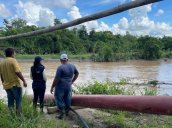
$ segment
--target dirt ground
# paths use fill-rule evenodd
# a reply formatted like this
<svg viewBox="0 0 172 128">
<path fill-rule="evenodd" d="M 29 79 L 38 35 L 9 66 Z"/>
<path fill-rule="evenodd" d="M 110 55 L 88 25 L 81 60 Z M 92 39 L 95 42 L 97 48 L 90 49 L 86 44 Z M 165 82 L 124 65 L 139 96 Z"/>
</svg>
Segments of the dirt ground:
<svg viewBox="0 0 172 128">
<path fill-rule="evenodd" d="M 100 117 L 99 111 L 95 109 L 87 108 L 83 108 L 85 109 L 75 109 L 75 110 L 86 123 L 89 127 L 90 128 L 105 128 L 106 126 L 102 123 L 102 119 Z M 77 115 L 75 114 L 71 111 L 70 111 L 68 116 L 65 116 L 64 119 L 61 120 L 59 119 L 56 120 L 61 123 L 64 122 L 70 127 L 68 128 L 82 128 L 83 126 L 82 122 L 78 119 Z M 51 114 L 48 114 L 47 110 L 43 111 L 45 112 L 44 114 L 44 118 L 52 119 L 56 119 L 55 117 L 58 112 L 53 111 Z M 53 107 L 52 109 L 54 109 Z"/>
<path fill-rule="evenodd" d="M 122 124 L 124 123 L 129 126 L 129 128 L 132 126 L 137 126 L 141 127 L 146 125 L 146 127 L 152 126 L 151 127 L 165 126 L 162 128 L 169 128 L 168 126 L 172 125 L 169 121 L 170 116 L 158 115 L 144 114 L 140 113 L 128 112 L 127 111 L 125 117 L 118 115 L 112 114 L 95 109 L 87 108 L 78 109 L 74 108 L 75 110 L 86 123 L 89 127 L 90 128 L 122 128 L 127 127 L 123 125 L 119 125 L 120 123 Z M 62 120 L 56 119 L 55 117 L 57 113 L 49 114 L 47 112 L 44 114 L 45 118 L 51 119 L 55 119 L 60 123 L 64 122 L 65 124 L 66 122 L 67 126 L 62 128 L 83 128 L 83 124 L 81 122 L 77 117 L 72 111 L 70 111 L 68 116 L 64 116 L 66 117 Z M 131 125 L 132 124 L 134 125 Z"/>
</svg>

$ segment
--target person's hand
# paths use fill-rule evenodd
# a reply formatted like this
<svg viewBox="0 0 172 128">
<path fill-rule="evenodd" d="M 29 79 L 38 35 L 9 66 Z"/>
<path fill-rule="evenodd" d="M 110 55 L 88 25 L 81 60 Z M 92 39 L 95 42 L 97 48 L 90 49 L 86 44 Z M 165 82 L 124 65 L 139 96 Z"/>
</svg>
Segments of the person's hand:
<svg viewBox="0 0 172 128">
<path fill-rule="evenodd" d="M 54 90 L 54 88 L 51 88 L 50 91 L 51 94 L 53 94 Z"/>
<path fill-rule="evenodd" d="M 24 80 L 23 85 L 25 87 L 27 87 L 27 84 Z"/>
<path fill-rule="evenodd" d="M 73 82 L 72 85 L 75 86 L 77 85 Z"/>
</svg>

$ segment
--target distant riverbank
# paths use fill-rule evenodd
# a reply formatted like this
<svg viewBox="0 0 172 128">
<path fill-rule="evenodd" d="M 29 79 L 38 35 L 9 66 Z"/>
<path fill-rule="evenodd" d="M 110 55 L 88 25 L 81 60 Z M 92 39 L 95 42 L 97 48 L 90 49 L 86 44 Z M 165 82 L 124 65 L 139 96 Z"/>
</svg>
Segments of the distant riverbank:
<svg viewBox="0 0 172 128">
<path fill-rule="evenodd" d="M 61 54 L 47 54 L 43 55 L 31 54 L 16 54 L 16 58 L 19 59 L 34 59 L 35 56 L 40 56 L 44 58 L 45 59 L 59 59 L 60 55 Z M 78 59 L 76 60 L 82 59 L 80 60 L 85 59 L 90 59 L 92 54 L 82 54 L 74 55 L 68 54 L 70 60 L 71 59 Z"/>
<path fill-rule="evenodd" d="M 59 60 L 60 54 L 46 54 L 42 55 L 36 54 L 16 54 L 16 58 L 20 60 L 32 60 L 36 57 L 34 56 L 40 56 L 44 58 L 46 60 Z M 96 61 L 95 59 L 95 55 L 97 54 L 93 54 L 89 53 L 90 54 L 79 54 L 75 55 L 71 54 L 68 54 L 70 60 L 77 61 Z M 160 57 L 160 60 L 165 60 L 163 61 L 171 60 L 171 57 L 163 55 L 161 59 Z M 116 62 L 119 61 L 136 60 L 144 60 L 142 59 L 119 59 L 121 60 L 116 60 Z M 99 60 L 98 62 L 100 62 Z"/>
<path fill-rule="evenodd" d="M 132 60 L 145 60 L 147 59 L 135 58 L 131 55 L 125 54 L 126 55 L 115 53 L 117 54 L 112 57 L 114 59 L 110 60 L 108 59 L 107 61 L 100 59 L 98 54 L 92 53 L 76 54 L 75 55 L 70 53 L 67 53 L 69 57 L 70 60 L 79 61 L 88 61 L 105 62 L 116 62 Z M 43 55 L 35 54 L 16 54 L 16 58 L 20 60 L 33 60 L 35 56 L 41 56 L 46 60 L 56 60 L 56 59 L 58 60 L 60 56 L 60 54 L 41 54 Z M 154 59 L 152 60 L 157 60 L 162 59 L 162 60 L 166 61 L 172 58 L 172 53 L 170 52 L 162 52 L 161 57 L 158 59 Z"/>
</svg>

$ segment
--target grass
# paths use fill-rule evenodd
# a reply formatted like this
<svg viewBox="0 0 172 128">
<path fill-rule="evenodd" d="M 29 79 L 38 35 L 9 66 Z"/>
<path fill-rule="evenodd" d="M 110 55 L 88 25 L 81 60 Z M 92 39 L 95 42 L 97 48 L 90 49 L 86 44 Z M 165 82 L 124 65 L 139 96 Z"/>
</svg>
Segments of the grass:
<svg viewBox="0 0 172 128">
<path fill-rule="evenodd" d="M 116 110 L 98 109 L 101 111 L 98 113 L 96 113 L 96 119 L 97 119 L 102 122 L 103 126 L 105 126 L 105 128 L 171 128 L 172 124 L 172 116 L 157 115 L 145 114 L 133 112 L 121 111 Z M 20 117 L 14 116 L 12 117 L 9 113 L 6 105 L 4 100 L 0 99 L 0 128 L 68 128 L 72 126 L 65 121 L 60 121 L 51 116 L 49 118 L 45 117 L 45 114 L 41 114 L 38 112 L 35 113 L 32 108 L 32 103 L 28 101 L 26 97 L 23 97 L 23 115 Z M 86 85 L 80 85 L 75 87 L 78 87 L 74 91 L 75 93 L 80 94 L 98 94 L 119 95 L 123 94 L 126 95 L 136 95 L 134 88 L 126 88 L 126 86 L 127 80 L 123 79 L 119 82 L 115 82 L 108 80 L 104 82 L 100 82 L 94 81 Z M 141 89 L 141 94 L 144 95 L 157 95 L 157 91 L 152 88 L 148 87 Z M 96 123 L 94 120 L 90 120 L 88 121 L 90 128 L 94 128 Z"/>
<path fill-rule="evenodd" d="M 127 52 L 123 53 L 114 53 L 116 54 L 112 57 L 112 61 L 120 61 L 133 60 L 137 60 L 141 58 L 140 55 L 139 56 L 137 52 L 132 53 L 134 52 Z M 104 59 L 100 57 L 99 58 L 97 53 L 83 53 L 74 55 L 70 53 L 66 53 L 68 54 L 70 59 L 77 59 L 81 60 L 86 59 L 90 59 L 96 61 L 101 62 L 102 59 Z M 21 54 L 17 53 L 16 56 L 17 59 L 34 59 L 35 56 L 39 55 L 46 59 L 59 59 L 60 54 L 46 54 L 42 55 L 38 54 Z M 170 51 L 163 51 L 161 57 L 162 58 L 172 58 L 172 52 Z M 0 50 L 0 57 L 4 57 L 4 55 L 3 51 Z"/>
<path fill-rule="evenodd" d="M 100 60 L 103 58 L 97 58 L 97 54 L 91 53 L 87 53 L 75 54 L 77 55 L 71 54 L 69 52 L 68 56 L 69 54 L 69 59 L 75 59 L 82 60 L 87 59 L 96 61 L 101 62 Z M 128 54 L 124 53 L 117 53 L 116 56 L 113 56 L 113 60 L 111 61 L 123 61 L 136 59 L 136 60 L 140 58 L 137 54 L 135 55 L 135 53 L 126 53 Z M 16 57 L 18 59 L 34 59 L 35 55 L 36 56 L 40 54 L 18 54 L 17 52 Z M 45 59 L 59 59 L 60 54 L 46 54 L 42 55 L 39 56 L 41 56 Z M 163 58 L 172 58 L 172 52 L 170 52 L 166 51 L 168 52 L 163 52 L 162 56 L 160 57 Z M 3 57 L 4 55 L 4 54 L 1 50 L 0 52 L 0 56 Z M 135 56 L 137 57 L 133 58 L 134 54 Z"/>
<path fill-rule="evenodd" d="M 172 58 L 172 51 L 163 51 L 161 57 L 164 58 Z"/>
<path fill-rule="evenodd" d="M 54 118 L 56 117 L 46 118 L 45 115 L 38 112 L 34 112 L 32 108 L 32 103 L 28 101 L 29 100 L 25 97 L 23 97 L 23 112 L 21 116 L 22 117 L 20 117 L 13 115 L 13 116 L 10 114 L 9 113 L 7 106 L 4 101 L 5 100 L 0 99 L 0 128 L 58 128 L 69 128 L 69 124 L 67 124 L 64 120 L 60 121 L 56 119 Z"/>
<path fill-rule="evenodd" d="M 69 55 L 69 59 L 80 59 L 78 60 L 86 59 L 90 59 L 91 58 L 91 54 L 81 54 L 73 55 L 69 54 L 68 57 Z M 39 56 L 37 55 L 31 54 L 16 54 L 16 58 L 19 59 L 34 59 L 35 56 Z M 60 55 L 61 54 L 48 54 L 44 55 L 38 55 L 40 56 L 44 58 L 45 59 L 59 59 Z"/>
<path fill-rule="evenodd" d="M 142 93 L 141 91 L 142 95 L 149 96 L 153 96 L 157 95 L 157 90 L 154 88 L 148 87 L 144 87 Z"/>
</svg>

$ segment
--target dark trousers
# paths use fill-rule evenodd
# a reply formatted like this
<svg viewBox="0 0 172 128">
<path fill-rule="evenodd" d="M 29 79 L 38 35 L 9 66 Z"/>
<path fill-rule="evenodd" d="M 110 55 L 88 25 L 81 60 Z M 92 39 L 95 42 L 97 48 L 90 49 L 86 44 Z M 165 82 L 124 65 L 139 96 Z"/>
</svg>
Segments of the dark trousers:
<svg viewBox="0 0 172 128">
<path fill-rule="evenodd" d="M 41 108 L 43 109 L 44 104 L 44 100 L 45 90 L 47 88 L 39 87 L 41 88 L 37 87 L 39 88 L 33 88 L 34 97 L 33 99 L 33 103 L 34 107 L 36 107 L 38 100 L 39 97 L 40 107 Z"/>
</svg>

